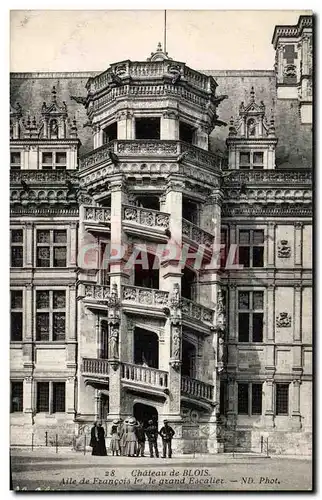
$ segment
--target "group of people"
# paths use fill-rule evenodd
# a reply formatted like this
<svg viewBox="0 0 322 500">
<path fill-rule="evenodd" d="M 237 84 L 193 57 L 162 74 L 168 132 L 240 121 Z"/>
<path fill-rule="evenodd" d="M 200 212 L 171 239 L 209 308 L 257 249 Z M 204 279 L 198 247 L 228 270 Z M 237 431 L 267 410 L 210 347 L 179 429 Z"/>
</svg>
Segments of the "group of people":
<svg viewBox="0 0 322 500">
<path fill-rule="evenodd" d="M 175 432 L 169 424 L 167 420 L 164 420 L 164 425 L 159 431 L 153 420 L 149 420 L 147 426 L 144 426 L 143 422 L 139 422 L 133 417 L 125 419 L 115 420 L 112 422 L 110 447 L 111 455 L 133 457 L 145 456 L 145 448 L 146 440 L 148 441 L 150 457 L 159 457 L 158 442 L 158 435 L 162 437 L 163 453 L 162 458 L 172 458 L 172 439 Z M 91 440 L 90 445 L 92 448 L 92 455 L 106 456 L 107 452 L 105 442 L 105 433 L 101 423 L 94 423 L 91 433 Z"/>
</svg>

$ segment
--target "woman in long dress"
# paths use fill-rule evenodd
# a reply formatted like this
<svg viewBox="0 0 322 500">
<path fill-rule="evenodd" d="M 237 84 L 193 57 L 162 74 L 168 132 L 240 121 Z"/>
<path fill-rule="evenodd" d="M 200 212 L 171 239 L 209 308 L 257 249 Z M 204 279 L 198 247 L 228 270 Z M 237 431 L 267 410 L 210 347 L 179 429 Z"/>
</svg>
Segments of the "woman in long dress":
<svg viewBox="0 0 322 500">
<path fill-rule="evenodd" d="M 98 455 L 101 456 L 106 456 L 107 454 L 105 439 L 105 432 L 103 427 L 101 423 L 98 423 L 97 429 L 98 433 Z"/>
<path fill-rule="evenodd" d="M 138 441 L 137 443 L 136 429 L 137 423 L 135 418 L 131 417 L 129 420 L 127 428 L 127 455 L 128 457 L 132 457 L 136 456 L 137 452 L 137 447 Z"/>
<path fill-rule="evenodd" d="M 111 431 L 112 439 L 111 437 L 110 447 L 113 457 L 115 453 L 117 457 L 120 455 L 120 440 L 118 424 L 119 423 L 116 419 L 115 421 L 114 419 Z"/>
<path fill-rule="evenodd" d="M 126 457 L 127 453 L 126 447 L 127 443 L 127 431 L 128 419 L 127 419 L 123 422 L 121 419 L 120 432 L 119 430 L 120 437 L 120 441 L 121 455 Z"/>
</svg>

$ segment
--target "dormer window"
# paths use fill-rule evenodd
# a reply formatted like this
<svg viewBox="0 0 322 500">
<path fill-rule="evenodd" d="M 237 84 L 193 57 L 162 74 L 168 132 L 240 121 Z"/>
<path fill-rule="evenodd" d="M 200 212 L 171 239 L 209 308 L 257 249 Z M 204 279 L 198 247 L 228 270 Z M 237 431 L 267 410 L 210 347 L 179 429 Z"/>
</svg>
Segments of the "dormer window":
<svg viewBox="0 0 322 500">
<path fill-rule="evenodd" d="M 43 152 L 42 155 L 42 159 L 41 166 L 42 170 L 66 170 L 67 164 L 67 156 L 66 152 Z"/>
<path fill-rule="evenodd" d="M 239 157 L 239 168 L 243 170 L 258 169 L 263 169 L 264 167 L 264 153 L 262 152 L 242 151 L 244 152 L 240 152 Z"/>
<path fill-rule="evenodd" d="M 57 120 L 53 119 L 50 123 L 50 138 L 53 139 L 58 138 L 58 125 Z"/>
</svg>

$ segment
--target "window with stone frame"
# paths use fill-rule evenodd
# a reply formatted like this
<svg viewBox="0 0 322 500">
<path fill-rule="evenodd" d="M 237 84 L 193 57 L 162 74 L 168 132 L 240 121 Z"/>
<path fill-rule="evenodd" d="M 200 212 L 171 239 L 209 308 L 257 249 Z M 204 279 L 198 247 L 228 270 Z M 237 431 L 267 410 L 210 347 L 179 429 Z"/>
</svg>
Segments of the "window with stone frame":
<svg viewBox="0 0 322 500">
<path fill-rule="evenodd" d="M 44 170 L 66 170 L 67 166 L 67 152 L 47 151 L 46 152 L 42 152 L 41 157 L 41 169 Z"/>
<path fill-rule="evenodd" d="M 23 290 L 11 290 L 11 342 L 21 342 L 23 338 Z"/>
<path fill-rule="evenodd" d="M 238 229 L 238 263 L 246 268 L 257 267 L 255 268 L 264 267 L 264 229 Z"/>
<path fill-rule="evenodd" d="M 238 383 L 238 415 L 246 415 L 250 416 L 255 415 L 262 415 L 262 383 Z"/>
<path fill-rule="evenodd" d="M 37 229 L 36 248 L 36 267 L 58 267 L 62 268 L 67 266 L 67 230 L 65 229 L 50 230 L 46 229 Z"/>
<path fill-rule="evenodd" d="M 11 235 L 11 240 L 10 244 L 11 248 L 11 267 L 23 267 L 23 243 L 24 245 L 23 236 L 23 229 L 13 229 L 10 231 Z"/>
<path fill-rule="evenodd" d="M 21 152 L 11 152 L 10 155 L 10 166 L 11 170 L 20 170 L 21 168 Z"/>
<path fill-rule="evenodd" d="M 10 400 L 10 412 L 13 413 L 19 412 L 23 412 L 23 381 L 18 381 L 14 380 L 16 381 L 11 381 Z"/>
<path fill-rule="evenodd" d="M 238 291 L 238 342 L 263 342 L 264 307 L 264 291 L 246 291 Z"/>
<path fill-rule="evenodd" d="M 66 317 L 66 290 L 56 290 L 52 291 L 46 290 L 36 290 L 36 341 L 65 341 Z"/>
<path fill-rule="evenodd" d="M 220 250 L 220 267 L 221 269 L 225 269 L 228 255 L 228 248 L 229 244 L 228 240 L 229 232 L 227 227 L 221 227 L 221 242 L 220 242 L 222 246 Z"/>
<path fill-rule="evenodd" d="M 276 383 L 275 386 L 275 407 L 276 415 L 288 415 L 289 413 L 289 384 L 281 383 Z"/>
<path fill-rule="evenodd" d="M 37 398 L 36 403 L 36 409 L 37 413 L 64 413 L 66 410 L 66 393 L 65 382 L 38 381 L 37 384 L 37 389 L 36 394 Z"/>
<path fill-rule="evenodd" d="M 244 170 L 264 169 L 264 152 L 262 151 L 240 151 L 239 154 L 239 169 Z"/>
</svg>

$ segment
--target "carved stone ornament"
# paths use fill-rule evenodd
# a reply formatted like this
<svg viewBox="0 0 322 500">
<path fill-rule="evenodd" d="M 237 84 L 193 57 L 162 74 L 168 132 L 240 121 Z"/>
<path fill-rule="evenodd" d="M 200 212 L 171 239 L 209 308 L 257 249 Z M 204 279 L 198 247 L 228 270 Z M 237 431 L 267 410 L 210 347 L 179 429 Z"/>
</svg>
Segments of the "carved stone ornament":
<svg viewBox="0 0 322 500">
<path fill-rule="evenodd" d="M 291 255 L 291 247 L 288 241 L 289 240 L 281 240 L 278 242 L 277 253 L 279 258 L 289 258 Z"/>
<path fill-rule="evenodd" d="M 276 318 L 276 326 L 280 328 L 285 327 L 291 327 L 291 316 L 289 313 L 285 312 L 280 312 Z"/>
<path fill-rule="evenodd" d="M 172 336 L 171 355 L 171 359 L 174 360 L 181 360 L 181 325 L 172 325 Z"/>
<path fill-rule="evenodd" d="M 117 324 L 110 324 L 109 327 L 109 358 L 113 360 L 114 359 L 118 359 L 119 357 L 119 325 Z"/>
</svg>

